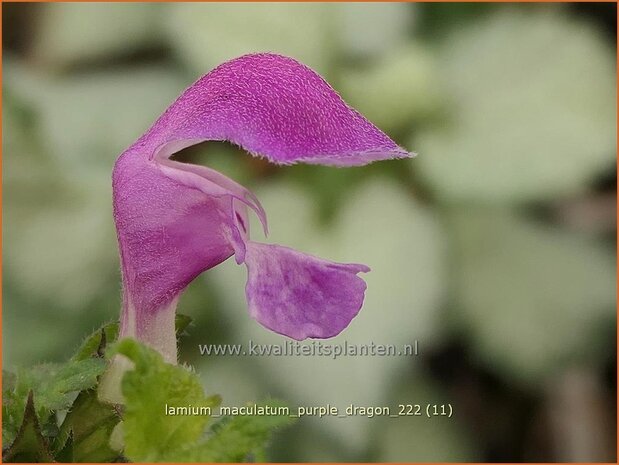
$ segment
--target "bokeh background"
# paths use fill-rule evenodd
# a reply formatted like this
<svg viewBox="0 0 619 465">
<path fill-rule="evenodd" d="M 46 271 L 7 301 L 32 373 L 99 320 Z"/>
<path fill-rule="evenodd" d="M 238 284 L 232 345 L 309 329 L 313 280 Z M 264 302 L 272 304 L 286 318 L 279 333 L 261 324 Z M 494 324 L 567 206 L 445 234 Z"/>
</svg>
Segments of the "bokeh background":
<svg viewBox="0 0 619 465">
<path fill-rule="evenodd" d="M 222 143 L 207 143 L 181 151 L 175 158 L 208 165 L 249 186 L 259 196 L 269 215 L 273 241 L 336 260 L 369 264 L 367 300 L 361 313 L 335 342 L 404 344 L 419 340 L 421 355 L 411 358 L 264 358 L 199 357 L 198 343 L 284 342 L 249 319 L 244 298 L 245 270 L 231 260 L 197 278 L 178 306 L 196 322 L 181 347 L 181 359 L 196 366 L 210 392 L 222 393 L 225 404 L 236 405 L 273 394 L 295 405 L 379 406 L 406 403 L 452 403 L 453 418 L 399 418 L 304 419 L 277 437 L 270 458 L 288 461 L 615 461 L 616 435 L 616 12 L 614 4 L 551 4 L 529 5 L 364 3 L 248 4 L 3 4 L 3 9 L 3 360 L 5 368 L 67 358 L 87 332 L 117 317 L 120 299 L 119 268 L 111 210 L 110 172 L 116 156 L 136 139 L 186 86 L 224 60 L 249 52 L 272 51 L 295 57 L 321 73 L 343 97 L 403 146 L 419 153 L 418 158 L 344 170 L 311 166 L 275 167 Z"/>
</svg>

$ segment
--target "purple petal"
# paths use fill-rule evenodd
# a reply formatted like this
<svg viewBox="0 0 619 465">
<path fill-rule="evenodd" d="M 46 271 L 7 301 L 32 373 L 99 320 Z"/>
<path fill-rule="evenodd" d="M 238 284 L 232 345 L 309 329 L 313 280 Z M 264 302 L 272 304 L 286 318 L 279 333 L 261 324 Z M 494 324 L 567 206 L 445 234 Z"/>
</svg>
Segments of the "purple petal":
<svg viewBox="0 0 619 465">
<path fill-rule="evenodd" d="M 344 102 L 325 80 L 309 68 L 293 59 L 273 54 L 253 54 L 234 59 L 219 66 L 192 85 L 172 104 L 153 126 L 134 146 L 151 157 L 166 158 L 182 148 L 206 140 L 227 140 L 239 145 L 254 155 L 263 156 L 277 164 L 305 163 L 344 166 L 363 165 L 377 160 L 410 157 L 408 152 L 395 144 L 390 138 Z"/>
<path fill-rule="evenodd" d="M 173 178 L 190 187 L 195 187 L 203 191 L 208 195 L 214 195 L 214 185 L 221 187 L 221 195 L 231 195 L 252 208 L 259 218 L 263 226 L 265 234 L 268 234 L 268 229 L 266 213 L 256 196 L 250 191 L 226 176 L 208 167 L 179 162 L 167 160 L 159 160 L 160 164 L 164 167 L 164 173 Z M 199 177 L 191 176 L 184 176 L 181 171 L 192 173 Z M 166 167 L 174 168 L 167 171 Z M 244 230 L 249 226 L 246 223 Z"/>
<path fill-rule="evenodd" d="M 243 263 L 245 254 L 245 242 L 249 237 L 249 220 L 247 216 L 247 206 L 253 209 L 261 221 L 265 234 L 268 233 L 266 214 L 262 206 L 254 194 L 229 178 L 218 172 L 206 167 L 166 160 L 159 161 L 162 173 L 184 186 L 202 191 L 206 196 L 225 197 L 231 197 L 231 202 L 223 215 L 227 217 L 225 221 L 234 226 L 231 230 L 230 240 L 235 252 L 237 264 Z"/>
<path fill-rule="evenodd" d="M 283 246 L 264 244 L 249 241 L 246 245 L 246 263 L 248 270 L 248 278 L 246 293 L 251 316 L 269 329 L 297 340 L 308 338 L 328 338 L 336 335 L 346 328 L 359 311 L 363 302 L 366 283 L 355 274 L 370 271 L 367 266 L 355 264 L 340 264 L 317 258 Z"/>
<path fill-rule="evenodd" d="M 233 205 L 233 199 L 240 194 L 201 176 L 201 189 L 187 185 L 170 175 L 170 171 L 178 171 L 181 178 L 186 172 L 170 166 L 165 167 L 154 161 L 126 154 L 118 160 L 114 170 L 114 213 L 120 250 L 125 298 L 130 300 L 129 305 L 141 314 L 150 314 L 160 307 L 168 305 L 198 274 L 222 262 L 234 253 L 236 243 L 244 244 L 232 212 L 238 212 L 241 217 L 246 214 Z M 210 195 L 204 195 L 210 185 Z"/>
</svg>

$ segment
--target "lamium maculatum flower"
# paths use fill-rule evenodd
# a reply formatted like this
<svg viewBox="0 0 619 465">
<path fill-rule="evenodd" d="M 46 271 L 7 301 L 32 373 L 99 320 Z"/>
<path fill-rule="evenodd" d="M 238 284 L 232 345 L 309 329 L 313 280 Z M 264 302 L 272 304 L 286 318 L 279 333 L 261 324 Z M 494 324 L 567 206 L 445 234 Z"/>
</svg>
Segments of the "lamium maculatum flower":
<svg viewBox="0 0 619 465">
<path fill-rule="evenodd" d="M 276 164 L 287 165 L 300 162 L 343 167 L 364 165 L 374 161 L 412 156 L 345 103 L 327 82 L 309 68 L 290 58 L 273 54 L 251 54 L 224 63 L 194 83 L 161 115 L 154 125 L 118 158 L 113 171 L 113 204 L 121 261 L 123 295 L 120 337 L 133 337 L 160 351 L 168 362 L 176 363 L 176 345 L 174 329 L 175 310 L 180 294 L 195 277 L 234 255 L 237 263 L 247 266 L 248 279 L 245 289 L 250 315 L 268 329 L 295 339 L 328 338 L 337 335 L 351 322 L 362 306 L 366 284 L 357 274 L 370 270 L 365 265 L 333 263 L 283 246 L 259 243 L 250 239 L 248 215 L 252 212 L 258 216 L 266 232 L 266 215 L 258 200 L 250 191 L 220 173 L 206 167 L 177 162 L 169 159 L 175 152 L 203 141 L 229 141 Z"/>
</svg>

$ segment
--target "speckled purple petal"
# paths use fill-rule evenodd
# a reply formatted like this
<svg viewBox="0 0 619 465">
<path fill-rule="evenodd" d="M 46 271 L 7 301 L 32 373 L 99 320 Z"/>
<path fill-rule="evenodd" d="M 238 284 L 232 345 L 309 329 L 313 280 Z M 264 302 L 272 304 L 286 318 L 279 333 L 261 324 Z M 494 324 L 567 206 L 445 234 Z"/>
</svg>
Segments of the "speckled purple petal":
<svg viewBox="0 0 619 465">
<path fill-rule="evenodd" d="M 247 243 L 246 262 L 248 270 L 246 292 L 250 315 L 264 326 L 271 330 L 298 340 L 309 338 L 327 338 L 335 336 L 348 326 L 362 306 L 366 284 L 356 273 L 370 271 L 367 266 L 355 264 L 339 264 L 304 254 L 289 248 L 276 245 L 264 244 L 251 241 Z"/>
<path fill-rule="evenodd" d="M 348 106 L 323 78 L 304 65 L 291 58 L 265 53 L 244 56 L 222 64 L 193 84 L 172 104 L 153 126 L 137 143 L 142 146 L 142 151 L 165 158 L 182 148 L 204 140 L 227 140 L 239 145 L 254 155 L 263 156 L 276 164 L 290 164 L 300 162 L 315 164 L 345 166 L 363 165 L 374 161 L 412 156 L 356 111 Z"/>
</svg>

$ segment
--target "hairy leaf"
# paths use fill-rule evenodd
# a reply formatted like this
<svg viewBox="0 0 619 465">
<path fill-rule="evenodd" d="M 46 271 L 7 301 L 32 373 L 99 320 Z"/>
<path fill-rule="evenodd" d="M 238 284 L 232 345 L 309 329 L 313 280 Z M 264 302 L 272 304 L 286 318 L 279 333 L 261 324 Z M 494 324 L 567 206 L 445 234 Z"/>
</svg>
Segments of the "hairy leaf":
<svg viewBox="0 0 619 465">
<path fill-rule="evenodd" d="M 23 414 L 23 420 L 15 439 L 3 455 L 3 462 L 52 462 L 53 458 L 49 449 L 47 442 L 41 433 L 41 428 L 35 410 L 35 405 L 33 399 L 33 393 L 31 390 L 28 395 Z"/>
<path fill-rule="evenodd" d="M 159 353 L 130 339 L 120 341 L 113 352 L 126 356 L 134 363 L 135 368 L 124 375 L 122 382 L 122 392 L 126 402 L 123 426 L 125 446 L 124 456 L 134 461 L 154 461 L 163 460 L 172 451 L 194 442 L 200 438 L 209 419 L 209 415 L 167 415 L 168 407 L 201 407 L 212 408 L 220 402 L 219 397 L 206 397 L 198 377 L 186 368 L 165 363 Z"/>
<path fill-rule="evenodd" d="M 22 425 L 23 417 L 30 393 L 32 392 L 35 413 L 40 424 L 46 424 L 52 412 L 69 408 L 75 397 L 75 393 L 93 387 L 97 382 L 97 377 L 102 374 L 106 366 L 106 362 L 102 359 L 91 358 L 84 360 L 74 360 L 64 364 L 49 364 L 39 365 L 32 368 L 19 370 L 3 388 L 3 440 L 5 444 L 12 442 L 17 433 L 18 425 Z"/>
<path fill-rule="evenodd" d="M 54 448 L 58 451 L 64 451 L 70 444 L 70 450 L 64 459 L 73 462 L 111 462 L 118 458 L 119 454 L 110 447 L 109 442 L 113 430 L 120 420 L 119 416 L 113 406 L 100 402 L 97 397 L 96 390 L 81 391 L 73 404 L 62 425 Z"/>
<path fill-rule="evenodd" d="M 264 459 L 266 445 L 277 428 L 291 424 L 294 420 L 286 415 L 240 415 L 242 416 L 226 417 L 214 426 L 212 435 L 206 441 L 179 452 L 169 459 L 180 461 L 221 462 L 233 462 L 260 461 Z M 285 406 L 279 402 L 272 401 L 262 405 L 276 407 Z"/>
</svg>

